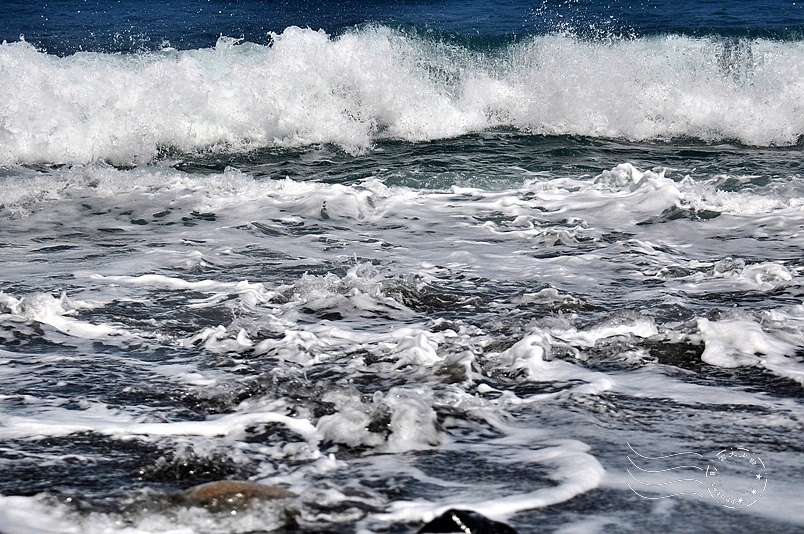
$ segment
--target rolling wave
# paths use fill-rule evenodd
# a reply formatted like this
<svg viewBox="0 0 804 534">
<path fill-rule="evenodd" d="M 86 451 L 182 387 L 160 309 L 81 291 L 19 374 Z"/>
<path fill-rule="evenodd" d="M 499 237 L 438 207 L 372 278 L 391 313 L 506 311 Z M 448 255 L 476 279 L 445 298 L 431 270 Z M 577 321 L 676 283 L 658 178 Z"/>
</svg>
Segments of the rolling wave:
<svg viewBox="0 0 804 534">
<path fill-rule="evenodd" d="M 37 164 L 77 164 L 101 161 L 122 165 L 149 163 L 168 151 L 187 153 L 215 151 L 244 152 L 259 148 L 333 144 L 352 154 L 368 151 L 377 140 L 392 139 L 414 142 L 442 139 L 495 128 L 509 128 L 535 135 L 570 135 L 639 141 L 693 139 L 705 142 L 731 141 L 754 146 L 790 146 L 800 142 L 804 132 L 804 42 L 669 35 L 629 39 L 589 40 L 558 34 L 535 36 L 487 50 L 409 34 L 374 25 L 332 37 L 323 32 L 291 27 L 273 36 L 270 46 L 221 37 L 214 48 L 179 51 L 172 49 L 131 54 L 79 53 L 64 58 L 44 53 L 24 41 L 0 44 L 0 102 L 0 165 Z"/>
</svg>

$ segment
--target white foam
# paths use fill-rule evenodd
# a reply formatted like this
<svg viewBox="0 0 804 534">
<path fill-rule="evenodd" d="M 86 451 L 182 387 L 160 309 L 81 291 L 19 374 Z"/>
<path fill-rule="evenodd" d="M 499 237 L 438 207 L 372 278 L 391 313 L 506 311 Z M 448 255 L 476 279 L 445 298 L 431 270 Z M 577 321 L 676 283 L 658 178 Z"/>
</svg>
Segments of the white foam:
<svg viewBox="0 0 804 534">
<path fill-rule="evenodd" d="M 72 304 L 50 295 L 5 296 L 3 308 L 28 319 L 47 323 L 71 336 L 111 340 L 136 336 L 161 339 L 187 346 L 201 343 L 209 352 L 269 354 L 307 365 L 325 360 L 353 343 L 381 346 L 396 368 L 437 366 L 444 362 L 443 333 L 435 335 L 422 325 L 425 318 L 406 306 L 393 287 L 401 281 L 414 288 L 426 287 L 428 280 L 468 272 L 493 279 L 526 280 L 548 279 L 579 294 L 599 286 L 598 269 L 609 269 L 611 263 L 594 254 L 559 255 L 545 259 L 528 257 L 530 251 L 556 246 L 581 247 L 608 231 L 636 231 L 635 225 L 670 208 L 704 202 L 690 179 L 677 183 L 658 172 L 644 171 L 623 163 L 593 178 L 529 180 L 519 189 L 496 191 L 457 187 L 444 191 L 416 191 L 405 188 L 389 188 L 373 178 L 350 186 L 286 180 L 256 180 L 235 170 L 194 180 L 176 170 L 152 168 L 121 171 L 102 165 L 59 170 L 49 180 L 18 181 L 26 184 L 25 194 L 12 192 L 12 201 L 24 204 L 33 212 L 18 224 L 43 224 L 54 210 L 74 209 L 76 200 L 90 194 L 96 202 L 137 200 L 148 211 L 166 203 L 215 212 L 219 220 L 203 255 L 226 265 L 233 246 L 250 247 L 254 234 L 242 231 L 244 221 L 263 220 L 280 226 L 279 220 L 320 222 L 322 205 L 326 203 L 331 221 L 338 218 L 338 228 L 327 229 L 329 239 L 349 244 L 349 251 L 367 258 L 393 258 L 393 267 L 382 274 L 365 262 L 351 266 L 344 275 L 303 275 L 293 283 L 275 287 L 261 282 L 201 280 L 152 273 L 155 267 L 172 267 L 201 251 L 167 247 L 152 249 L 128 262 L 98 266 L 102 273 L 75 273 L 93 289 Z M 74 318 L 79 306 L 98 306 L 113 301 L 143 301 L 151 291 L 193 291 L 208 295 L 188 302 L 188 308 L 227 306 L 243 315 L 232 323 L 207 326 L 182 339 L 163 338 L 158 330 L 136 332 L 119 324 L 94 324 Z M 725 214 L 696 227 L 702 241 L 677 237 L 674 224 L 647 225 L 649 235 L 612 246 L 643 257 L 649 266 L 677 262 L 674 252 L 702 244 L 708 235 L 751 232 L 754 226 L 792 224 L 802 219 L 801 208 L 784 203 L 768 207 L 771 212 Z M 658 333 L 656 324 L 639 317 L 631 322 L 604 324 L 580 330 L 570 322 L 543 331 L 545 355 L 527 354 L 540 344 L 530 345 L 523 354 L 506 353 L 508 370 L 525 369 L 533 378 L 557 379 L 559 371 L 604 389 L 609 386 L 570 362 L 549 361 L 549 346 L 557 343 L 577 351 L 611 336 L 649 337 Z M 691 260 L 683 265 L 693 273 L 675 280 L 686 293 L 736 290 L 766 291 L 798 284 L 799 269 L 781 261 L 747 261 L 735 256 L 710 262 Z M 707 361 L 731 365 L 753 362 L 801 380 L 788 347 L 757 360 L 749 343 L 745 350 L 727 347 L 721 357 L 713 347 L 704 354 Z M 382 327 L 370 333 L 339 324 L 299 325 L 301 309 L 341 315 L 345 319 L 392 318 L 414 326 Z M 308 258 L 323 247 L 314 238 L 303 235 L 276 238 L 289 257 Z M 385 253 L 353 235 L 371 234 L 376 223 L 383 223 L 382 237 L 400 247 L 417 246 L 416 254 Z M 796 328 L 777 328 L 765 333 L 765 342 L 797 344 L 804 328 L 787 321 Z M 525 294 L 518 303 L 558 304 L 572 295 L 545 290 L 537 294 Z M 56 181 L 60 196 L 35 204 L 35 199 Z M 721 337 L 710 323 L 701 322 L 711 348 Z M 633 279 L 641 280 L 651 268 L 631 266 Z M 345 255 L 337 250 L 319 257 L 346 263 Z M 263 325 L 285 335 L 265 337 Z M 548 240 L 543 228 L 563 228 Z M 392 273 L 404 273 L 408 278 L 395 279 Z M 186 378 L 201 384 L 207 377 Z M 25 278 L 23 265 L 16 277 Z"/>
<path fill-rule="evenodd" d="M 210 148 L 244 150 L 256 147 L 335 143 L 351 151 L 367 150 L 376 138 L 391 137 L 415 141 L 449 137 L 497 126 L 511 126 L 541 134 L 601 136 L 639 140 L 685 136 L 707 140 L 734 139 L 754 145 L 793 144 L 804 131 L 804 117 L 798 105 L 804 91 L 804 44 L 757 39 L 741 41 L 742 55 L 733 55 L 715 39 L 668 36 L 595 43 L 563 35 L 536 36 L 496 53 L 484 54 L 447 44 L 416 38 L 382 27 L 364 28 L 333 38 L 321 32 L 291 27 L 273 37 L 272 47 L 241 43 L 222 37 L 215 48 L 184 51 L 169 50 L 131 55 L 80 53 L 63 58 L 46 55 L 25 42 L 0 44 L 0 70 L 7 72 L 0 96 L 5 105 L 0 116 L 0 164 L 31 163 L 84 163 L 101 159 L 119 163 L 151 161 L 163 146 L 188 151 Z M 741 76 L 721 60 L 739 61 Z"/>
<path fill-rule="evenodd" d="M 493 517 L 507 517 L 520 511 L 547 506 L 568 500 L 578 495 L 591 490 L 598 486 L 604 477 L 605 470 L 595 457 L 587 453 L 589 447 L 580 442 L 569 440 L 558 445 L 534 451 L 521 450 L 510 458 L 512 462 L 534 462 L 545 463 L 556 467 L 550 478 L 559 483 L 555 487 L 540 489 L 527 494 L 480 502 L 472 505 L 479 511 Z"/>
<path fill-rule="evenodd" d="M 110 407 L 104 403 L 85 400 L 80 401 L 80 409 L 65 407 L 63 402 L 30 398 L 27 402 L 30 406 L 25 414 L 15 409 L 15 415 L 0 413 L 0 437 L 8 439 L 37 438 L 66 435 L 83 432 L 93 432 L 125 439 L 135 436 L 149 437 L 182 436 L 216 437 L 233 440 L 242 438 L 249 427 L 267 423 L 281 423 L 312 445 L 318 440 L 315 427 L 305 418 L 295 418 L 279 413 L 281 406 L 244 404 L 239 411 L 210 417 L 202 421 L 181 421 L 163 422 L 157 415 L 144 415 L 137 413 L 136 406 L 126 410 Z"/>
<path fill-rule="evenodd" d="M 567 382 L 580 381 L 586 384 L 579 386 L 573 386 L 569 391 L 574 393 L 597 394 L 609 390 L 613 387 L 612 379 L 605 374 L 587 370 L 580 366 L 563 360 L 551 359 L 550 355 L 553 339 L 549 333 L 534 330 L 511 347 L 498 355 L 496 359 L 511 371 L 525 370 L 529 378 L 535 381 L 546 382 Z M 543 394 L 532 397 L 529 401 L 545 399 L 559 394 Z"/>
<path fill-rule="evenodd" d="M 615 374 L 618 385 L 617 391 L 624 393 L 637 398 L 646 398 L 669 399 L 679 404 L 696 405 L 712 404 L 717 405 L 725 404 L 769 406 L 770 401 L 759 395 L 736 391 L 725 388 L 716 388 L 694 384 L 650 368 Z M 717 390 L 717 394 L 712 393 Z"/>
<path fill-rule="evenodd" d="M 379 451 L 398 453 L 413 450 L 430 449 L 442 442 L 442 437 L 436 427 L 436 414 L 433 408 L 434 395 L 430 389 L 424 386 L 417 387 L 391 387 L 385 395 L 380 391 L 375 393 L 371 404 L 340 391 L 334 391 L 327 395 L 324 400 L 334 403 L 337 408 L 337 413 L 320 418 L 317 427 L 323 439 L 337 443 L 343 443 L 353 447 L 364 445 L 375 447 Z M 389 421 L 382 432 L 372 432 L 367 430 L 373 418 L 381 413 L 387 413 Z"/>
<path fill-rule="evenodd" d="M 389 425 L 391 433 L 388 439 L 388 450 L 392 452 L 402 452 L 408 450 L 430 448 L 437 445 L 442 441 L 436 426 L 436 414 L 433 408 L 433 393 L 427 387 L 396 387 L 390 389 L 385 398 L 385 404 L 391 409 L 391 419 Z"/>
<path fill-rule="evenodd" d="M 35 413 L 30 415 L 20 415 L 0 414 L 0 435 L 4 439 L 39 438 L 53 436 L 63 436 L 78 432 L 85 432 L 123 425 L 137 424 L 139 417 L 134 414 L 111 408 L 104 404 L 95 402 L 91 403 L 85 402 L 83 408 L 79 410 L 70 409 L 60 406 L 58 402 L 54 404 L 40 401 L 33 405 Z"/>
<path fill-rule="evenodd" d="M 720 291 L 768 291 L 796 284 L 794 280 L 798 275 L 798 269 L 789 267 L 780 262 L 767 261 L 748 264 L 744 259 L 737 257 L 727 257 L 714 262 L 690 262 L 689 266 L 694 270 L 692 274 L 678 279 L 684 282 L 684 288 L 687 293 L 708 293 Z M 783 211 L 779 217 L 785 216 Z"/>
<path fill-rule="evenodd" d="M 41 502 L 41 499 L 29 497 L 5 496 L 0 496 L 0 516 L 4 531 L 10 534 L 40 534 L 73 533 L 78 531 L 73 523 L 66 518 L 67 512 L 62 508 L 57 511 Z M 37 526 L 31 524 L 31 517 L 38 517 Z"/>
<path fill-rule="evenodd" d="M 212 254 L 182 247 L 148 248 L 134 260 L 118 259 L 94 273 L 120 277 L 121 272 L 135 275 L 117 279 L 122 284 L 156 288 L 204 290 L 204 282 L 171 282 L 151 274 L 159 267 L 174 269 L 202 261 L 227 265 L 233 248 L 253 246 L 250 232 L 240 232 L 245 224 L 255 233 L 275 229 L 289 262 L 303 259 L 306 266 L 328 257 L 341 259 L 348 243 L 350 252 L 370 259 L 392 254 L 400 272 L 426 273 L 422 263 L 458 270 L 470 268 L 481 276 L 494 277 L 503 269 L 512 280 L 553 276 L 558 284 L 570 264 L 577 280 L 587 272 L 589 285 L 595 284 L 595 255 L 570 255 L 537 262 L 525 259 L 529 251 L 557 246 L 584 247 L 599 240 L 607 231 L 636 232 L 635 224 L 661 216 L 666 210 L 679 207 L 709 209 L 693 187 L 674 182 L 660 173 L 642 171 L 629 164 L 621 164 L 593 179 L 583 178 L 528 181 L 520 188 L 498 191 L 453 188 L 448 192 L 389 187 L 374 178 L 349 186 L 287 180 L 257 180 L 235 170 L 195 179 L 173 169 L 148 168 L 120 171 L 101 165 L 58 170 L 46 177 L 5 178 L 5 211 L 12 213 L 20 227 L 53 224 L 52 219 L 75 220 L 83 218 L 81 204 L 73 201 L 88 199 L 100 212 L 109 211 L 108 219 L 97 215 L 96 226 L 113 225 L 132 232 L 144 228 L 132 226 L 129 219 L 162 211 L 215 213 L 215 233 L 204 237 L 217 246 Z M 371 304 L 402 318 L 408 311 L 376 298 L 377 282 L 351 277 L 338 281 L 325 277 L 311 278 L 300 284 L 311 304 L 367 309 Z M 775 226 L 802 219 L 801 209 L 778 202 L 748 215 L 741 212 L 707 221 L 707 230 L 714 234 L 727 231 L 750 235 L 760 227 Z M 777 261 L 751 265 L 742 275 L 717 278 L 722 282 L 764 288 L 786 284 L 798 273 Z M 339 225 L 327 231 L 331 243 L 323 257 L 309 252 L 323 248 L 312 235 L 293 236 L 280 220 L 290 220 L 319 225 L 324 205 L 330 221 Z M 652 225 L 651 236 L 658 248 L 695 246 L 678 240 L 675 225 Z M 660 259 L 662 255 L 644 239 L 623 244 Z M 354 240 L 355 231 L 375 237 L 371 223 L 384 223 L 381 240 Z M 114 208 L 123 200 L 138 213 L 128 218 L 115 217 Z M 359 295 L 331 292 L 352 284 Z M 417 246 L 416 254 L 397 254 L 409 246 Z M 228 288 L 222 286 L 210 297 L 214 300 Z M 147 226 L 157 232 L 167 232 L 167 227 Z M 698 273 L 688 281 L 699 285 Z M 589 263 L 588 269 L 577 268 L 581 262 Z M 515 269 L 509 258 L 518 255 Z M 674 235 L 663 235 L 664 226 Z M 147 276 L 137 282 L 136 273 Z"/>
<path fill-rule="evenodd" d="M 801 304 L 791 310 L 783 310 L 764 312 L 760 317 L 760 323 L 751 317 L 739 316 L 713 321 L 703 318 L 697 320 L 698 329 L 705 344 L 702 360 L 710 364 L 729 368 L 752 365 L 764 368 L 778 375 L 796 381 L 804 386 L 804 364 L 796 355 L 798 348 L 804 340 L 804 322 L 800 316 Z"/>
<path fill-rule="evenodd" d="M 763 356 L 776 360 L 795 353 L 797 347 L 765 332 L 759 324 L 749 320 L 729 319 L 713 321 L 703 318 L 698 318 L 697 325 L 705 344 L 705 348 L 701 358 L 705 362 L 723 367 L 737 367 L 743 365 L 756 365 L 762 362 Z"/>
<path fill-rule="evenodd" d="M 4 306 L 13 314 L 51 326 L 64 333 L 73 336 L 91 339 L 121 337 L 129 337 L 128 332 L 108 325 L 96 325 L 70 317 L 79 309 L 94 309 L 98 305 L 70 299 L 64 293 L 58 298 L 48 294 L 36 294 L 17 299 L 0 292 L 0 305 Z"/>
<path fill-rule="evenodd" d="M 565 329 L 557 328 L 551 329 L 551 335 L 576 348 L 584 348 L 593 347 L 598 341 L 615 336 L 632 336 L 640 338 L 648 338 L 658 334 L 658 328 L 650 317 L 635 316 L 629 317 L 616 317 L 585 330 L 579 330 L 573 327 L 569 327 Z"/>
<path fill-rule="evenodd" d="M 518 431 L 508 428 L 512 435 L 477 447 L 488 452 L 493 450 L 495 454 L 486 457 L 492 462 L 526 465 L 532 463 L 552 467 L 550 478 L 558 484 L 551 487 L 541 488 L 531 492 L 490 499 L 475 498 L 470 501 L 457 490 L 453 496 L 445 496 L 442 502 L 438 504 L 421 501 L 397 501 L 391 504 L 389 512 L 378 515 L 380 519 L 387 521 L 428 521 L 450 508 L 459 508 L 475 510 L 491 518 L 503 520 L 518 512 L 539 508 L 565 501 L 597 487 L 603 479 L 606 471 L 596 459 L 588 453 L 589 447 L 579 441 L 565 440 L 546 447 L 534 449 L 522 448 L 520 440 L 525 438 L 532 439 L 526 431 Z M 473 445 L 461 444 L 462 450 L 473 450 Z"/>
</svg>

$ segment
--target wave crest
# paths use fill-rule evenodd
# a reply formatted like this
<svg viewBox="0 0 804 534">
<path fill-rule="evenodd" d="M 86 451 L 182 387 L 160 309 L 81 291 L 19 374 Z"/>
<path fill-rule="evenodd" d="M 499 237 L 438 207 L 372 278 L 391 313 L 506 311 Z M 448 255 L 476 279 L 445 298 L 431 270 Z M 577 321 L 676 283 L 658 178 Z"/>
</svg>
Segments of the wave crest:
<svg viewBox="0 0 804 534">
<path fill-rule="evenodd" d="M 804 134 L 804 42 L 667 36 L 596 41 L 563 35 L 535 36 L 499 49 L 483 50 L 415 36 L 376 25 L 332 37 L 323 32 L 291 27 L 273 37 L 270 47 L 221 38 L 215 48 L 130 54 L 81 53 L 62 58 L 42 53 L 24 41 L 0 44 L 0 73 L 5 81 L 0 88 L 0 164 L 72 164 L 103 160 L 117 164 L 148 163 L 166 149 L 190 153 L 200 150 L 246 151 L 262 147 L 294 147 L 330 143 L 354 154 L 368 149 L 379 139 L 422 141 L 452 137 L 492 128 L 510 128 L 541 135 L 573 135 L 642 141 L 692 138 L 707 142 L 732 141 L 759 146 L 792 145 Z"/>
</svg>

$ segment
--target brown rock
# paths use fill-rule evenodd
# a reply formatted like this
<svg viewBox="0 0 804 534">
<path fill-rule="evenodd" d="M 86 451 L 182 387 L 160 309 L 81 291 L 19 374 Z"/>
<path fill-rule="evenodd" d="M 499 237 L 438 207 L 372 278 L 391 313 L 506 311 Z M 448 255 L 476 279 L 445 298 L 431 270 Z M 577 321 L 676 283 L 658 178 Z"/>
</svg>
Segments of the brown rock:
<svg viewBox="0 0 804 534">
<path fill-rule="evenodd" d="M 297 496 L 283 488 L 245 481 L 224 480 L 202 484 L 189 488 L 184 492 L 186 497 L 198 504 L 209 507 L 228 506 L 239 506 L 247 504 L 252 501 L 265 501 L 289 498 Z"/>
</svg>

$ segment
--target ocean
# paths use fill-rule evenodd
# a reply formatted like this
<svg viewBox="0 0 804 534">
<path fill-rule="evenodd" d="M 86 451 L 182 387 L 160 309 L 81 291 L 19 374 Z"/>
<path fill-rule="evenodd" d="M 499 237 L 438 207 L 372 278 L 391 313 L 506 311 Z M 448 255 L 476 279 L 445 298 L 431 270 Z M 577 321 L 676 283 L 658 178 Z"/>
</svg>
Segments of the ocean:
<svg viewBox="0 0 804 534">
<path fill-rule="evenodd" d="M 804 23 L 804 2 L 785 0 L 558 0 L 490 2 L 442 0 L 296 2 L 284 1 L 10 0 L 0 10 L 0 528 L 2 534 L 85 533 L 412 533 L 448 509 L 471 510 L 525 533 L 735 532 L 804 533 Z M 186 489 L 225 479 L 287 489 L 281 500 L 194 502 Z"/>
</svg>

